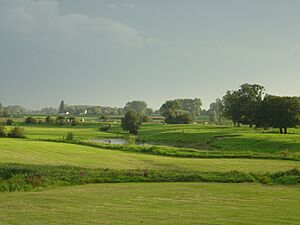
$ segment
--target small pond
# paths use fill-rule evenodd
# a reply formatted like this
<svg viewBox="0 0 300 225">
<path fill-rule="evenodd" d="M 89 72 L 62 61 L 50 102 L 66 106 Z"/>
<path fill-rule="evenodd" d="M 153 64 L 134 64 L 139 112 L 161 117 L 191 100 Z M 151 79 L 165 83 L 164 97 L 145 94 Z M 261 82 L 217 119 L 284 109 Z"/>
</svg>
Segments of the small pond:
<svg viewBox="0 0 300 225">
<path fill-rule="evenodd" d="M 110 138 L 108 139 L 92 139 L 89 141 L 93 142 L 109 144 L 116 144 L 123 145 L 128 144 L 128 141 L 126 139 L 116 138 Z M 142 146 L 153 145 L 152 143 L 140 142 L 138 142 L 138 141 L 134 144 Z"/>
<path fill-rule="evenodd" d="M 128 144 L 128 141 L 124 139 L 116 138 L 113 138 L 109 139 L 93 139 L 89 141 L 100 143 L 113 144 Z"/>
</svg>

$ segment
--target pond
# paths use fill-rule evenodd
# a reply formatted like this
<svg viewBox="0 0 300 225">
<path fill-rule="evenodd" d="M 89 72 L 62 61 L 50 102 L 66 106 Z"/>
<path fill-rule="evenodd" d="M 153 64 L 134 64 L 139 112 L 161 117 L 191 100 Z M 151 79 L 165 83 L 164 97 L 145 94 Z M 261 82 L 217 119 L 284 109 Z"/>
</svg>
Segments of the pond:
<svg viewBox="0 0 300 225">
<path fill-rule="evenodd" d="M 112 144 L 122 144 L 120 145 L 128 144 L 128 141 L 124 139 L 116 138 L 112 138 L 108 139 L 93 139 L 90 141 L 95 142 L 101 143 Z"/>
<path fill-rule="evenodd" d="M 116 138 L 110 138 L 108 139 L 92 139 L 89 141 L 93 142 L 109 144 L 116 144 L 123 145 L 128 144 L 128 141 L 126 139 Z M 138 141 L 134 144 L 142 146 L 153 145 L 153 143 L 139 142 Z"/>
</svg>

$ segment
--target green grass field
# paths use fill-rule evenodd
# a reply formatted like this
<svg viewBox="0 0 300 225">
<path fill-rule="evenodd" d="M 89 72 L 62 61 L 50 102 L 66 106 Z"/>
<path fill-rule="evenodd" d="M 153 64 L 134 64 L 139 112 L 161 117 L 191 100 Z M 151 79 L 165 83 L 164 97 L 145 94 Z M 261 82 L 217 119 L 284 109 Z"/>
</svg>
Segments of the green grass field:
<svg viewBox="0 0 300 225">
<path fill-rule="evenodd" d="M 71 144 L 17 139 L 7 139 L 0 139 L 0 163 L 11 163 L 47 165 L 71 165 L 95 168 L 126 169 L 166 169 L 209 171 L 219 172 L 236 170 L 244 172 L 254 172 L 258 173 L 283 171 L 295 168 L 300 168 L 300 162 L 296 161 L 282 160 L 245 159 L 197 159 L 157 156 L 144 154 L 102 149 Z"/>
<path fill-rule="evenodd" d="M 148 124 L 143 126 L 138 137 L 143 141 L 150 142 L 174 145 L 177 146 L 191 147 L 203 149 L 211 149 L 234 150 L 274 152 L 281 151 L 299 152 L 300 140 L 300 129 L 289 129 L 289 134 L 284 135 L 278 134 L 278 131 L 273 129 L 267 130 L 255 129 L 247 127 L 217 126 L 187 125 L 158 125 Z"/>
<path fill-rule="evenodd" d="M 299 224 L 300 218 L 299 211 L 300 191 L 299 187 L 291 186 L 271 186 L 251 184 L 192 183 L 132 183 L 128 184 L 109 184 L 85 185 L 59 188 L 38 192 L 24 192 L 4 193 L 0 195 L 0 223 L 16 225 L 25 224 L 35 225 L 42 224 L 84 224 L 88 225 L 93 224 L 202 224 L 218 225 L 229 224 L 245 225 L 260 224 L 277 224 L 294 225 Z"/>
<path fill-rule="evenodd" d="M 25 130 L 26 137 L 30 138 L 31 139 L 60 139 L 65 138 L 68 132 L 73 132 L 74 136 L 78 139 L 82 139 L 105 138 L 114 138 L 123 137 L 121 136 L 123 135 L 119 134 L 104 132 L 100 132 L 99 130 L 100 126 L 95 127 L 97 126 L 94 125 L 93 127 L 43 127 L 37 126 L 39 127 L 22 126 Z"/>
<path fill-rule="evenodd" d="M 86 146 L 87 140 L 107 138 L 126 138 L 127 134 L 121 130 L 119 124 L 113 124 L 111 132 L 99 132 L 100 123 L 72 127 L 68 126 L 59 127 L 42 125 L 24 126 L 27 139 L 0 138 L 0 189 L 5 192 L 0 192 L 0 224 L 138 224 L 298 224 L 300 220 L 299 213 L 300 190 L 299 186 L 300 152 L 300 129 L 291 129 L 290 134 L 280 135 L 273 130 L 264 131 L 245 127 L 186 125 L 168 125 L 146 124 L 142 126 L 138 139 L 158 146 L 154 147 L 105 145 Z M 75 139 L 81 142 L 65 143 L 64 138 L 69 132 L 73 132 Z M 144 183 L 140 181 L 206 181 L 219 183 L 188 182 Z M 190 158 L 183 155 L 190 152 L 200 154 L 199 158 Z M 124 183 L 105 184 L 105 182 L 126 182 Z M 267 157 L 262 159 L 251 158 L 255 156 Z M 160 145 L 175 146 L 178 148 L 164 147 Z M 235 182 L 255 182 L 239 184 Z M 88 184 L 86 183 L 104 183 L 104 184 Z M 201 157 L 206 155 L 213 158 Z M 170 157 L 174 152 L 178 153 Z M 264 185 L 258 183 L 269 183 Z"/>
</svg>

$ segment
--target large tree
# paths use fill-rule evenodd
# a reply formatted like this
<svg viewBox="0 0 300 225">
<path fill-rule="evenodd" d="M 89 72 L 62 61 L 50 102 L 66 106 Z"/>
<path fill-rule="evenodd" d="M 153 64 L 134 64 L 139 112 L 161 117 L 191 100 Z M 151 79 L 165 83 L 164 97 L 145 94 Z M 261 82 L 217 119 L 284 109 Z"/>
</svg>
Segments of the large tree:
<svg viewBox="0 0 300 225">
<path fill-rule="evenodd" d="M 288 128 L 297 126 L 300 122 L 300 102 L 297 98 L 293 97 L 285 97 L 267 95 L 257 108 L 256 113 L 255 120 L 256 126 L 261 127 L 268 127 L 279 128 L 280 133 L 287 133 Z"/>
<path fill-rule="evenodd" d="M 134 110 L 131 109 L 127 111 L 121 121 L 121 125 L 123 129 L 129 131 L 130 134 L 137 134 L 141 124 L 141 119 L 139 114 Z"/>
<path fill-rule="evenodd" d="M 174 123 L 175 119 L 177 115 L 177 111 L 180 109 L 179 102 L 175 100 L 168 100 L 161 106 L 159 110 L 161 114 L 161 115 L 165 117 L 165 122 L 168 123 Z"/>
<path fill-rule="evenodd" d="M 134 100 L 136 101 L 127 102 L 124 108 L 124 111 L 125 113 L 130 110 L 135 110 L 138 114 L 143 115 L 144 115 L 147 108 L 147 105 L 145 101 L 138 101 Z"/>
<path fill-rule="evenodd" d="M 165 121 L 166 123 L 175 124 L 185 124 L 190 123 L 193 121 L 193 117 L 189 112 L 182 109 L 181 106 L 179 98 L 174 100 L 169 100 L 167 101 L 161 106 L 159 112 L 160 110 L 161 115 L 165 117 Z"/>
<path fill-rule="evenodd" d="M 261 101 L 264 93 L 264 87 L 256 84 L 246 84 L 241 85 L 239 89 L 234 91 L 227 91 L 226 95 L 222 99 L 222 105 L 223 115 L 233 120 L 234 123 L 239 125 L 240 123 L 252 125 L 255 119 L 255 114 L 256 108 Z"/>
<path fill-rule="evenodd" d="M 191 116 L 195 118 L 195 117 L 199 116 L 199 115 L 201 111 L 202 102 L 200 98 L 196 98 L 192 99 L 176 99 L 174 100 L 178 101 L 180 109 L 191 115 Z"/>
<path fill-rule="evenodd" d="M 222 102 L 223 107 L 222 110 L 222 114 L 226 117 L 232 120 L 234 123 L 239 125 L 241 122 L 241 108 L 240 106 L 241 102 L 238 97 L 237 92 L 233 91 L 227 91 L 227 92 L 224 97 L 223 95 Z"/>
<path fill-rule="evenodd" d="M 216 98 L 216 101 L 210 104 L 210 107 L 207 113 L 208 113 L 208 114 L 210 121 L 215 122 L 219 122 L 217 123 L 221 124 L 221 122 L 223 114 L 222 115 L 223 105 L 222 100 L 218 98 L 217 100 Z"/>
</svg>

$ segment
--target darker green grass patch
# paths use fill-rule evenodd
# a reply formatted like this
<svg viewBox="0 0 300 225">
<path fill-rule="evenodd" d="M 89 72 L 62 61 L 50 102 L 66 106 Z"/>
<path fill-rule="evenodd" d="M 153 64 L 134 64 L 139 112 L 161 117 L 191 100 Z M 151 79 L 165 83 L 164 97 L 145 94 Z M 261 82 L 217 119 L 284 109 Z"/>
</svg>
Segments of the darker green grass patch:
<svg viewBox="0 0 300 225">
<path fill-rule="evenodd" d="M 0 164 L 0 191 L 4 192 L 23 191 L 38 190 L 42 188 L 61 186 L 79 185 L 83 184 L 98 183 L 115 183 L 138 182 L 209 182 L 232 183 L 237 183 L 254 182 L 266 184 L 286 184 L 288 185 L 300 183 L 300 171 L 296 169 L 272 174 L 268 173 L 264 174 L 245 173 L 237 171 L 223 172 L 206 172 L 182 170 L 173 170 L 169 171 L 163 170 L 138 170 L 123 170 L 101 169 L 94 169 L 72 166 L 31 165 L 15 164 Z"/>
</svg>

